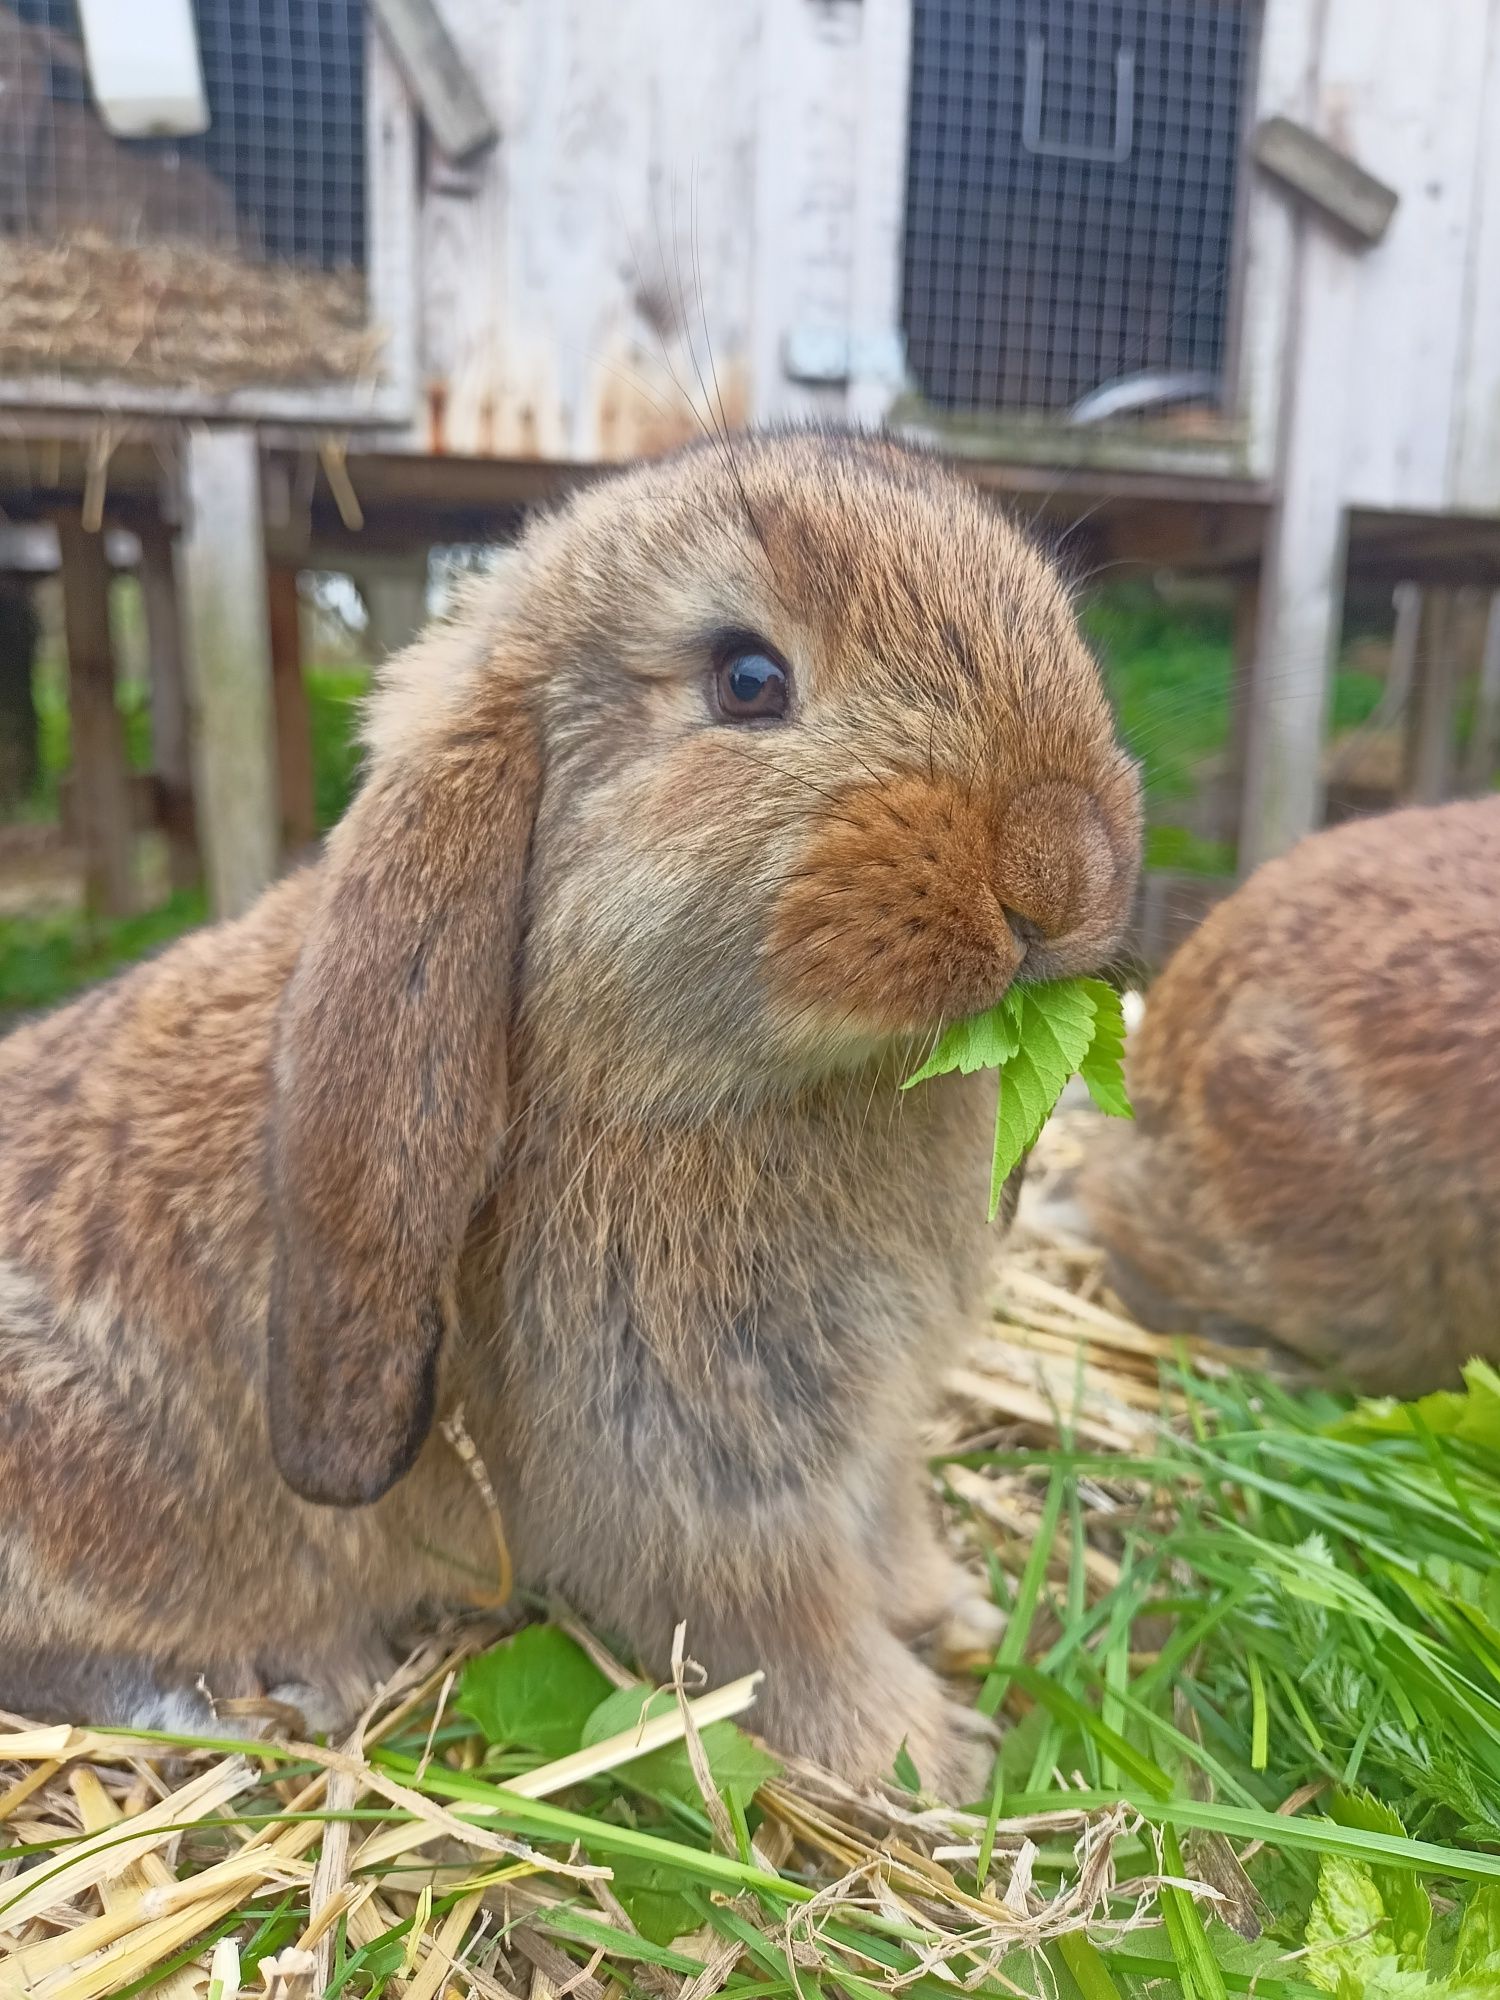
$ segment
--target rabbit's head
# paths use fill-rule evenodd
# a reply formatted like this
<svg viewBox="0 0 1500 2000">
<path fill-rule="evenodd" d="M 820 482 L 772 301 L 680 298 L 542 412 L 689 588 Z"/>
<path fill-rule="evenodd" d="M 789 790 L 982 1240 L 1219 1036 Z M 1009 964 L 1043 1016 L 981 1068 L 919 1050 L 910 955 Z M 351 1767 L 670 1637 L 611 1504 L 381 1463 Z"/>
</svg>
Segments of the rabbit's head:
<svg viewBox="0 0 1500 2000">
<path fill-rule="evenodd" d="M 850 1068 L 996 1001 L 1014 977 L 1054 977 L 1099 965 L 1121 934 L 1139 860 L 1139 790 L 1065 594 L 1047 563 L 964 481 L 897 445 L 812 433 L 709 444 L 594 486 L 533 526 L 461 612 L 391 666 L 369 714 L 369 776 L 330 845 L 319 907 L 281 1011 L 272 1158 L 279 1235 L 272 1305 L 272 1431 L 281 1467 L 298 1490 L 329 1501 L 373 1498 L 408 1466 L 430 1423 L 434 1372 L 462 1237 L 504 1140 L 508 1090 L 586 1100 L 603 1116 L 702 1120 Z"/>
</svg>

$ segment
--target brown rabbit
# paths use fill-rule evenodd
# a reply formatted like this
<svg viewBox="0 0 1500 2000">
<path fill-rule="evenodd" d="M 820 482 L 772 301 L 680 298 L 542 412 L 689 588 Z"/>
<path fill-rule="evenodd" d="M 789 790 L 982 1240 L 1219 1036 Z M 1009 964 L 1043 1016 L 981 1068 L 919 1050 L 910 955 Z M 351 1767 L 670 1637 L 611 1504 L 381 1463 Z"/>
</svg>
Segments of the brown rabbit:
<svg viewBox="0 0 1500 2000">
<path fill-rule="evenodd" d="M 1137 1123 L 1100 1133 L 1080 1190 L 1091 1222 L 1110 1250 L 1116 1287 L 1150 1325 L 1275 1339 L 1352 1385 L 1379 1392 L 1414 1393 L 1449 1382 L 1472 1354 L 1500 1360 L 1500 798 L 1349 823 L 1316 836 L 1256 872 L 1181 948 L 1152 990 L 1127 1060 Z"/>
<path fill-rule="evenodd" d="M 938 1023 L 993 1002 L 1011 979 L 1096 967 L 1127 916 L 1138 852 L 1137 782 L 1055 576 L 972 489 L 925 458 L 887 443 L 796 433 L 698 449 L 593 486 L 533 526 L 460 612 L 390 665 L 368 715 L 368 775 L 320 864 L 273 889 L 244 920 L 196 936 L 0 1047 L 0 1706 L 147 1721 L 204 1712 L 201 1698 L 294 1682 L 345 1690 L 380 1663 L 385 1635 L 427 1605 L 482 1594 L 495 1578 L 490 1524 L 467 1471 L 433 1419 L 459 1406 L 498 1493 L 521 1581 L 559 1591 L 663 1670 L 675 1620 L 714 1679 L 762 1666 L 761 1731 L 858 1778 L 886 1769 L 904 1737 L 928 1783 L 962 1792 L 974 1773 L 964 1714 L 910 1647 L 952 1588 L 921 1491 L 916 1429 L 945 1355 L 978 1308 L 992 1243 L 983 1222 L 992 1086 L 953 1078 L 902 1097 L 896 1082 Z"/>
</svg>

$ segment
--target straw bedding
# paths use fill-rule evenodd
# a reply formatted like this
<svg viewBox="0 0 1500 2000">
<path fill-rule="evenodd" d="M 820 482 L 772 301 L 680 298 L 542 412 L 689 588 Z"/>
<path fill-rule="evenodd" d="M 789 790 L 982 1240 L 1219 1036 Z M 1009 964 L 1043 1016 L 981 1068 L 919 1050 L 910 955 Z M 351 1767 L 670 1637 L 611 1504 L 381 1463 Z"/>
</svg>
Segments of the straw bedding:
<svg viewBox="0 0 1500 2000">
<path fill-rule="evenodd" d="M 259 385 L 355 382 L 375 375 L 382 339 L 368 324 L 363 278 L 352 270 L 326 271 L 240 258 L 224 250 L 174 238 L 124 243 L 93 229 L 55 239 L 14 238 L 0 243 L 0 373 L 102 379 L 220 392 Z"/>
</svg>

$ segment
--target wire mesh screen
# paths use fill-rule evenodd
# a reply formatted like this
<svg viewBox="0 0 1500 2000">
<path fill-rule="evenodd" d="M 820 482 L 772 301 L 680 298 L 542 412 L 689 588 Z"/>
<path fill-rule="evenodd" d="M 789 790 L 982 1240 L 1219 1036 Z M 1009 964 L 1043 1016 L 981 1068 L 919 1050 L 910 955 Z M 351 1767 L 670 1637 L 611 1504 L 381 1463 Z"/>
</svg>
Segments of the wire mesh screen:
<svg viewBox="0 0 1500 2000">
<path fill-rule="evenodd" d="M 926 399 L 943 408 L 995 412 L 1061 412 L 1097 393 L 1090 415 L 1216 399 L 1225 356 L 1237 165 L 1253 42 L 1254 10 L 1245 0 L 914 0 L 903 311 L 911 370 Z"/>
<path fill-rule="evenodd" d="M 376 364 L 361 275 L 365 259 L 364 11 L 362 0 L 193 0 L 209 116 L 205 133 L 174 139 L 124 139 L 109 130 L 93 99 L 75 0 L 0 0 L 0 370 L 143 378 L 165 384 L 225 389 L 265 382 L 313 382 L 368 374 Z"/>
</svg>

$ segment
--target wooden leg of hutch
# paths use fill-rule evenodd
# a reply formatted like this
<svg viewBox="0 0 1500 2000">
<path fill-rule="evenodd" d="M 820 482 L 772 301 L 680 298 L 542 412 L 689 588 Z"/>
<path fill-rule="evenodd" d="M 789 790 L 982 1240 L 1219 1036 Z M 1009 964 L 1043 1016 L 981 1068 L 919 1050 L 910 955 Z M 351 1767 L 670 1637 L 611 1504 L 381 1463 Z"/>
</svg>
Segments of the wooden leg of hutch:
<svg viewBox="0 0 1500 2000">
<path fill-rule="evenodd" d="M 109 618 L 110 575 L 103 530 L 87 530 L 79 512 L 70 509 L 57 516 L 67 656 L 71 754 L 69 790 L 72 822 L 82 854 L 86 909 L 96 915 L 127 915 L 135 906 L 134 853 L 134 808 L 123 728 L 116 698 L 116 667 Z"/>
<path fill-rule="evenodd" d="M 1302 483 L 1288 471 L 1286 492 L 1271 521 L 1262 584 L 1255 665 L 1250 688 L 1244 797 L 1239 856 L 1242 874 L 1282 851 L 1321 824 L 1323 809 L 1322 761 L 1331 671 L 1341 629 L 1346 551 L 1346 516 L 1321 478 Z"/>
<path fill-rule="evenodd" d="M 1423 593 L 1421 627 L 1417 651 L 1415 686 L 1406 743 L 1403 795 L 1410 803 L 1435 804 L 1451 796 L 1453 790 L 1460 644 L 1458 594 L 1449 588 L 1428 587 Z"/>
<path fill-rule="evenodd" d="M 315 842 L 317 831 L 310 711 L 303 669 L 300 605 L 297 568 L 278 563 L 269 570 L 269 623 L 283 855 L 289 862 L 304 854 Z"/>
<path fill-rule="evenodd" d="M 250 428 L 198 428 L 189 431 L 183 458 L 186 516 L 180 556 L 187 611 L 188 658 L 196 728 L 195 760 L 198 827 L 214 915 L 231 916 L 247 908 L 278 871 L 280 859 L 280 811 L 275 753 L 267 574 L 256 437 Z"/>
<path fill-rule="evenodd" d="M 191 750 L 192 740 L 173 534 L 166 521 L 156 520 L 141 529 L 140 579 L 150 662 L 150 698 L 153 758 L 161 821 L 167 844 L 170 883 L 174 890 L 195 886 L 201 875 L 194 816 Z"/>
<path fill-rule="evenodd" d="M 1482 658 L 1476 687 L 1473 720 L 1464 768 L 1464 790 L 1476 794 L 1488 791 L 1500 777 L 1500 592 L 1496 592 L 1489 600 Z"/>
</svg>

